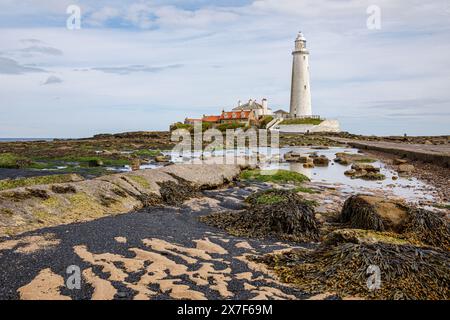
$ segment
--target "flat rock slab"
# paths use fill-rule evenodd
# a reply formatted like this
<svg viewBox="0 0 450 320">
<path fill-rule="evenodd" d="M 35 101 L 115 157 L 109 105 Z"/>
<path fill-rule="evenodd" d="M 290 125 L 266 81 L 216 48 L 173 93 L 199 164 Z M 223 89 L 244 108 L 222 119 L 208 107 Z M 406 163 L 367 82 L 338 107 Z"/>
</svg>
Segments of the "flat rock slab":
<svg viewBox="0 0 450 320">
<path fill-rule="evenodd" d="M 233 180 L 239 176 L 241 169 L 238 165 L 228 165 L 208 164 L 204 165 L 190 164 L 180 164 L 152 170 L 143 170 L 100 177 L 95 179 L 69 183 L 44 185 L 13 189 L 0 192 L 0 236 L 6 234 L 14 234 L 39 228 L 67 223 L 87 221 L 104 216 L 121 214 L 143 208 L 152 198 L 159 199 L 161 184 L 166 182 L 179 183 L 179 180 L 183 180 L 200 189 L 219 187 Z"/>
</svg>

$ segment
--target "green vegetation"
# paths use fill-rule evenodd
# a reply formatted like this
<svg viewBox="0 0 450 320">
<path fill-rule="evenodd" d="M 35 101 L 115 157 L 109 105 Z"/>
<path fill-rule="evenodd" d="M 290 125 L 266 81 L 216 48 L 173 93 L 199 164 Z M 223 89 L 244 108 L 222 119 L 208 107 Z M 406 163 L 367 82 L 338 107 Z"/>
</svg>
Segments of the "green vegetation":
<svg viewBox="0 0 450 320">
<path fill-rule="evenodd" d="M 184 129 L 190 131 L 188 132 L 193 132 L 193 125 L 187 124 L 186 124 L 179 122 L 180 123 L 176 123 L 170 126 L 170 131 L 174 131 L 180 129 Z"/>
<path fill-rule="evenodd" d="M 258 204 L 269 205 L 279 203 L 287 200 L 286 197 L 281 196 L 281 195 L 266 193 L 267 194 L 262 194 L 257 197 L 255 202 Z"/>
<path fill-rule="evenodd" d="M 259 128 L 264 129 L 266 128 L 267 124 L 268 124 L 275 118 L 272 116 L 265 116 L 259 123 Z"/>
<path fill-rule="evenodd" d="M 194 132 L 194 125 L 186 124 L 180 122 L 174 124 L 170 127 L 170 131 L 174 131 L 180 129 L 184 129 L 192 133 Z M 208 122 L 202 122 L 202 132 L 204 132 L 212 128 L 213 128 L 213 124 Z"/>
<path fill-rule="evenodd" d="M 130 160 L 125 158 L 119 159 L 111 159 L 103 157 L 95 156 L 66 156 L 64 157 L 60 157 L 48 159 L 41 159 L 41 161 L 57 162 L 66 163 L 77 163 L 83 167 L 89 167 L 91 163 L 96 163 L 102 166 L 124 166 L 130 164 Z"/>
<path fill-rule="evenodd" d="M 97 177 L 100 176 L 110 173 L 106 168 L 102 167 L 85 167 L 71 166 L 67 166 L 69 167 L 59 170 L 59 172 L 74 173 L 79 174 L 84 176 L 88 175 Z"/>
<path fill-rule="evenodd" d="M 259 170 L 246 170 L 241 173 L 241 180 L 251 180 L 261 182 L 287 183 L 300 184 L 304 182 L 309 181 L 309 178 L 299 173 L 285 170 L 267 170 L 263 171 Z"/>
<path fill-rule="evenodd" d="M 229 129 L 233 129 L 234 130 L 240 128 L 244 129 L 246 126 L 245 124 L 237 122 L 234 122 L 230 123 L 224 123 L 217 126 L 216 125 L 216 129 L 220 130 L 220 131 L 224 132 Z"/>
<path fill-rule="evenodd" d="M 291 119 L 285 120 L 279 125 L 318 125 L 322 123 L 324 121 L 320 119 L 309 118 L 305 118 L 303 119 Z"/>
<path fill-rule="evenodd" d="M 0 156 L 0 168 L 16 169 L 21 168 L 28 166 L 32 163 L 32 161 L 24 157 L 22 157 L 12 153 L 1 153 Z"/>
<path fill-rule="evenodd" d="M 22 187 L 27 187 L 37 185 L 43 185 L 57 183 L 64 183 L 84 180 L 80 176 L 72 174 L 62 174 L 60 175 L 54 175 L 35 177 L 28 178 L 12 179 L 0 180 L 0 191 Z"/>
</svg>

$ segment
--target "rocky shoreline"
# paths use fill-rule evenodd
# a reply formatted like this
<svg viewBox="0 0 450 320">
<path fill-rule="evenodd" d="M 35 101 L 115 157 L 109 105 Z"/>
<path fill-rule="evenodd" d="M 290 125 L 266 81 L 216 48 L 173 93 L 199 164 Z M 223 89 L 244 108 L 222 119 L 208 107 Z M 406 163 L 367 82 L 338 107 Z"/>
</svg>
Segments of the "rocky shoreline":
<svg viewBox="0 0 450 320">
<path fill-rule="evenodd" d="M 272 175 L 247 166 L 210 164 L 174 164 L 155 169 L 102 175 L 84 180 L 79 175 L 58 175 L 20 180 L 4 180 L 0 186 L 0 276 L 6 284 L 0 291 L 0 298 L 25 299 L 57 298 L 66 299 L 241 299 L 448 299 L 450 247 L 449 208 L 409 203 L 393 195 L 389 188 L 373 188 L 364 192 L 351 192 L 344 185 L 315 181 L 295 171 L 277 170 Z M 336 153 L 334 161 L 317 152 L 329 149 L 329 140 L 320 138 L 320 143 L 308 153 L 288 152 L 283 157 L 287 163 L 309 170 L 315 167 L 321 170 L 352 170 L 352 175 L 380 175 L 380 168 L 372 163 L 382 161 L 391 169 L 407 178 L 417 177 L 430 182 L 437 190 L 436 200 L 448 201 L 448 176 L 442 167 L 403 159 L 384 153 L 369 151 L 362 153 Z M 65 267 L 74 261 L 82 266 L 85 282 L 80 292 L 70 292 L 64 288 Z M 381 271 L 381 288 L 367 286 L 369 268 Z M 15 267 L 17 260 L 28 272 L 21 272 Z M 100 136 L 96 138 L 107 140 L 112 138 Z M 311 143 L 309 136 L 304 145 Z"/>
</svg>

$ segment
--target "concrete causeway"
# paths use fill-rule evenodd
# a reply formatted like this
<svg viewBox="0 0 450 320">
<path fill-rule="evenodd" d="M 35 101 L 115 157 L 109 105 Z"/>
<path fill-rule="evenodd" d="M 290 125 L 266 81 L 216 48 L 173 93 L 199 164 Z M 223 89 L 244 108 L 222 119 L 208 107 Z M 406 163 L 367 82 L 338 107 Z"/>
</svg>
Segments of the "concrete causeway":
<svg viewBox="0 0 450 320">
<path fill-rule="evenodd" d="M 355 148 L 362 149 L 373 150 L 392 154 L 412 160 L 418 160 L 433 163 L 440 166 L 450 168 L 450 145 L 436 145 L 416 144 L 412 144 L 378 141 L 362 141 L 342 138 L 330 137 L 330 139 L 338 142 L 345 143 Z"/>
</svg>

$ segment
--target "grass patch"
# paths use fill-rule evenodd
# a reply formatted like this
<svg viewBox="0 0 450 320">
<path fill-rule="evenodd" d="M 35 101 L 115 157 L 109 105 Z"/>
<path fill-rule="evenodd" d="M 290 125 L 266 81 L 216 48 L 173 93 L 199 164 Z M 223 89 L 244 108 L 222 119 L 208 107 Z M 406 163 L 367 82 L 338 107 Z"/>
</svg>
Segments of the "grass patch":
<svg viewBox="0 0 450 320">
<path fill-rule="evenodd" d="M 306 118 L 304 119 L 291 119 L 285 120 L 279 125 L 319 125 L 324 121 L 320 119 Z"/>
<path fill-rule="evenodd" d="M 267 170 L 263 171 L 259 170 L 244 170 L 239 177 L 243 180 L 248 180 L 262 182 L 287 183 L 300 184 L 304 182 L 311 181 L 307 177 L 299 173 L 285 170 Z"/>
<path fill-rule="evenodd" d="M 83 178 L 77 175 L 71 174 L 63 174 L 59 175 L 54 175 L 35 177 L 28 178 L 10 179 L 0 180 L 0 191 L 22 187 L 27 187 L 37 185 L 44 185 L 57 183 L 61 183 L 74 182 L 83 180 Z"/>
<path fill-rule="evenodd" d="M 15 169 L 26 167 L 32 164 L 32 161 L 27 158 L 11 153 L 1 153 L 0 156 L 0 168 Z"/>
</svg>

